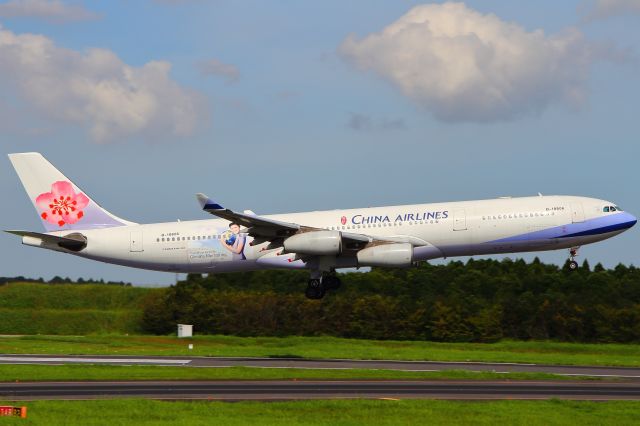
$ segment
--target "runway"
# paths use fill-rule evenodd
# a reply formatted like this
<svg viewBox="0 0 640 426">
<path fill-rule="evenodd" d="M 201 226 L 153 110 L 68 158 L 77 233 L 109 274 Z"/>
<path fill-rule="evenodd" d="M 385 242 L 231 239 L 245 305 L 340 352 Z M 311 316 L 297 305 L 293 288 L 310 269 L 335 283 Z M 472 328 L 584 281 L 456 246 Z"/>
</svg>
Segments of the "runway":
<svg viewBox="0 0 640 426">
<path fill-rule="evenodd" d="M 615 383 L 574 382 L 448 381 L 205 381 L 154 381 L 150 382 L 72 382 L 50 383 L 0 383 L 0 399 L 18 401 L 45 399 L 62 399 L 71 400 L 125 398 L 129 397 L 161 399 L 196 399 L 234 401 L 247 400 L 282 400 L 356 398 L 381 399 L 458 399 L 463 400 L 524 399 L 541 399 L 556 398 L 578 400 L 640 400 L 640 384 L 627 382 Z"/>
<path fill-rule="evenodd" d="M 0 364 L 33 364 L 44 365 L 77 364 L 132 365 L 173 366 L 210 368 L 235 367 L 240 366 L 258 368 L 334 369 L 364 369 L 410 371 L 430 371 L 461 370 L 479 372 L 511 373 L 515 372 L 532 373 L 545 373 L 569 376 L 587 376 L 607 378 L 621 378 L 640 381 L 640 368 L 596 366 L 579 366 L 514 363 L 450 362 L 426 361 L 362 360 L 328 359 L 220 357 L 173 357 L 151 356 L 113 356 L 91 355 L 78 356 L 38 355 L 19 355 L 0 355 Z"/>
</svg>

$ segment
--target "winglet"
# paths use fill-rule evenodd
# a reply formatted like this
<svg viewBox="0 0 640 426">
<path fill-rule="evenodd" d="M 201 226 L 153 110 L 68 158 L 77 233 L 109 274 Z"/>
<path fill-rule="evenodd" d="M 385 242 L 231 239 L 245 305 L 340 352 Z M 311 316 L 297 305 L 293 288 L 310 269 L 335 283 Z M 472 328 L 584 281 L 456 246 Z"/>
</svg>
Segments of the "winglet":
<svg viewBox="0 0 640 426">
<path fill-rule="evenodd" d="M 197 193 L 196 196 L 200 204 L 202 209 L 207 211 L 212 210 L 226 210 L 222 206 L 211 199 L 206 195 L 202 193 Z"/>
</svg>

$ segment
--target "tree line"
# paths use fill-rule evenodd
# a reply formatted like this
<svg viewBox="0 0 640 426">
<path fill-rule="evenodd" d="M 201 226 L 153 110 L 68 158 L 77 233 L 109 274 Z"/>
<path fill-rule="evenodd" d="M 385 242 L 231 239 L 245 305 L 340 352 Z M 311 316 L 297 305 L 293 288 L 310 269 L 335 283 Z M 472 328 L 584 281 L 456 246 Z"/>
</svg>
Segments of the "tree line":
<svg viewBox="0 0 640 426">
<path fill-rule="evenodd" d="M 93 279 L 85 279 L 81 277 L 76 280 L 66 277 L 55 276 L 49 280 L 45 280 L 42 278 L 32 279 L 34 278 L 27 278 L 23 276 L 19 276 L 15 277 L 0 277 L 0 285 L 19 282 L 20 283 L 30 283 L 53 284 L 92 284 L 90 285 L 99 284 L 131 287 L 131 283 L 121 281 L 117 282 L 111 281 L 104 281 L 104 279 L 95 280 Z"/>
<path fill-rule="evenodd" d="M 570 271 L 568 267 L 542 263 L 536 258 L 531 264 L 521 260 L 470 260 L 466 263 L 454 261 L 444 265 L 424 265 L 408 269 L 373 268 L 370 272 L 340 274 L 344 286 L 319 301 L 306 299 L 303 293 L 309 275 L 303 271 L 271 271 L 203 276 L 195 275 L 147 298 L 144 303 L 142 327 L 146 332 L 161 334 L 175 332 L 176 323 L 193 324 L 197 333 L 238 335 L 243 336 L 328 335 L 353 338 L 463 342 L 490 342 L 502 339 L 547 339 L 578 342 L 640 342 L 640 268 L 621 264 L 610 270 L 598 264 L 592 270 L 586 260 L 577 271 Z"/>
</svg>

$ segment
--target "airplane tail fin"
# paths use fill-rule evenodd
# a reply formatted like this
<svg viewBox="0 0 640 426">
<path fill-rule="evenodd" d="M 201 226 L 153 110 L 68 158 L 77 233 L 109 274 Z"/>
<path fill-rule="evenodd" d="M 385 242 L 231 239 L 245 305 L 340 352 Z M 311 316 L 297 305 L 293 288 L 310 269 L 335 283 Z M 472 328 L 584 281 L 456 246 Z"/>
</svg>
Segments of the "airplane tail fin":
<svg viewBox="0 0 640 426">
<path fill-rule="evenodd" d="M 101 207 L 75 185 L 39 153 L 16 153 L 8 155 L 10 160 L 41 219 L 46 231 L 81 230 L 129 225 L 136 224 L 115 216 Z"/>
</svg>

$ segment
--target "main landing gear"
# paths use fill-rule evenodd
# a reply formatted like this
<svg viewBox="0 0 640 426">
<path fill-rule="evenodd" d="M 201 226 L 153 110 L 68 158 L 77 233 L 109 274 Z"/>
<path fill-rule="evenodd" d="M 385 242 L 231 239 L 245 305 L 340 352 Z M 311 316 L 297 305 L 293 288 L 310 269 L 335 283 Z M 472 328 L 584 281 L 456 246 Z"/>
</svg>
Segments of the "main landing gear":
<svg viewBox="0 0 640 426">
<path fill-rule="evenodd" d="M 324 274 L 318 273 L 314 273 L 309 281 L 305 294 L 307 298 L 317 300 L 322 299 L 328 290 L 337 290 L 341 285 L 341 280 L 333 273 Z"/>
<path fill-rule="evenodd" d="M 573 247 L 569 250 L 570 256 L 570 260 L 568 266 L 571 271 L 573 271 L 577 270 L 579 266 L 575 259 L 578 255 L 577 253 L 579 248 L 580 247 Z"/>
</svg>

